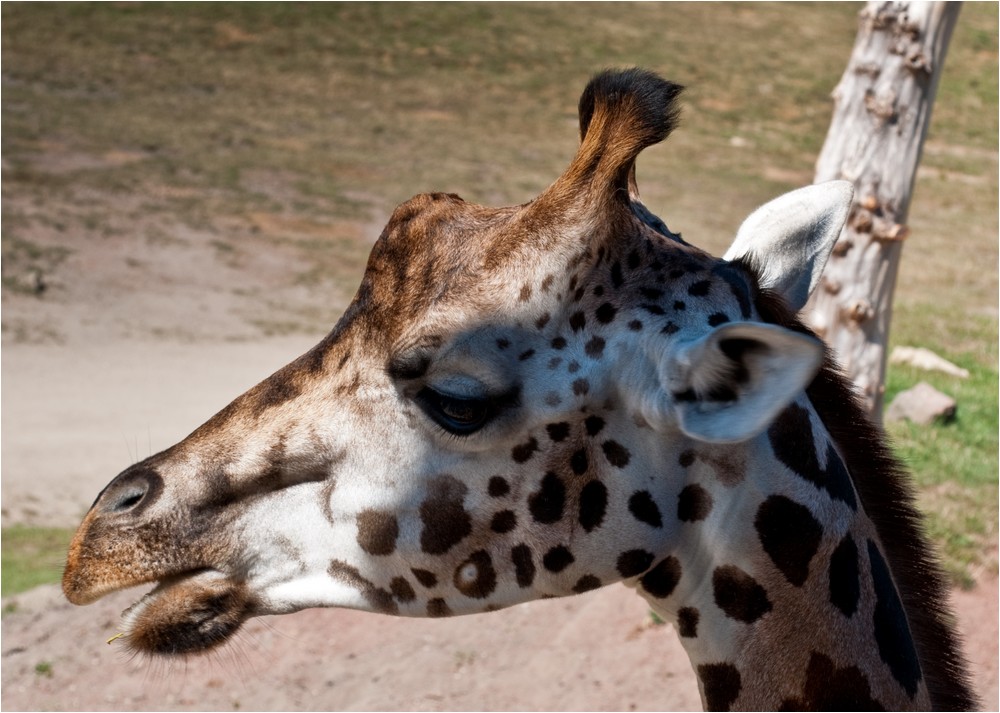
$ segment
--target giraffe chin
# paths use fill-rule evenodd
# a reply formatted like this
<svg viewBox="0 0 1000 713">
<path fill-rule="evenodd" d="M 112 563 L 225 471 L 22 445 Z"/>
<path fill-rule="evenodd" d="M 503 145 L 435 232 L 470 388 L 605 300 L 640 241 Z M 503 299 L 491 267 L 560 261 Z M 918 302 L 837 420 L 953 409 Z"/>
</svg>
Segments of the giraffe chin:
<svg viewBox="0 0 1000 713">
<path fill-rule="evenodd" d="M 163 579 L 156 587 L 122 614 L 126 645 L 135 652 L 160 656 L 184 656 L 208 651 L 225 643 L 253 613 L 253 599 L 244 583 L 234 581 L 216 570 L 200 570 Z"/>
</svg>

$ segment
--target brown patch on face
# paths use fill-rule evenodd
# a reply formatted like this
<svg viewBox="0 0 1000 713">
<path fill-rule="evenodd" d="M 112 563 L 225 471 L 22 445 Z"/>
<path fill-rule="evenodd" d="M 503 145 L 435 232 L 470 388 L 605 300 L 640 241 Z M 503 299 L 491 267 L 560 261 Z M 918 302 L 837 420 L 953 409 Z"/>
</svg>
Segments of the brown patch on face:
<svg viewBox="0 0 1000 713">
<path fill-rule="evenodd" d="M 530 548 L 526 545 L 520 544 L 511 549 L 511 559 L 515 567 L 515 573 L 517 582 L 520 588 L 525 588 L 530 587 L 533 582 L 535 577 L 536 569 Z"/>
<path fill-rule="evenodd" d="M 390 590 L 397 600 L 404 603 L 412 601 L 417 597 L 412 587 L 406 579 L 402 577 L 394 577 L 390 583 Z"/>
<path fill-rule="evenodd" d="M 395 550 L 399 531 L 399 527 L 396 517 L 390 512 L 371 510 L 364 510 L 357 515 L 357 540 L 360 547 L 369 554 L 379 556 L 392 554 Z"/>
<path fill-rule="evenodd" d="M 421 585 L 427 588 L 434 588 L 437 584 L 437 578 L 434 573 L 423 569 L 414 568 L 410 570 Z"/>
<path fill-rule="evenodd" d="M 604 324 L 608 324 L 612 322 L 617 312 L 616 308 L 610 303 L 606 302 L 596 309 L 595 315 L 599 323 Z"/>
<path fill-rule="evenodd" d="M 375 585 L 361 575 L 358 569 L 342 561 L 333 560 L 328 568 L 328 574 L 333 578 L 357 590 L 372 608 L 372 610 L 380 613 L 393 614 L 398 614 L 398 607 L 392 593 Z"/>
<path fill-rule="evenodd" d="M 446 617 L 452 614 L 451 610 L 443 598 L 435 598 L 428 601 L 427 606 L 427 616 L 433 618 Z"/>
<path fill-rule="evenodd" d="M 491 520 L 490 529 L 499 534 L 503 534 L 511 531 L 516 527 L 517 523 L 516 515 L 513 511 L 505 510 L 495 514 Z"/>
<path fill-rule="evenodd" d="M 588 533 L 600 526 L 605 517 L 608 500 L 608 492 L 606 486 L 598 480 L 591 480 L 583 487 L 580 494 L 578 519 L 580 524 Z"/>
<path fill-rule="evenodd" d="M 545 569 L 551 572 L 556 573 L 560 572 L 573 563 L 575 559 L 570 550 L 565 545 L 558 545 L 549 549 L 545 554 L 542 561 Z"/>
<path fill-rule="evenodd" d="M 496 589 L 496 573 L 489 555 L 486 551 L 480 550 L 473 553 L 461 564 L 456 568 L 453 579 L 454 586 L 467 597 L 481 599 L 488 597 Z"/>
<path fill-rule="evenodd" d="M 556 422 L 558 423 L 547 424 L 546 429 L 549 438 L 554 442 L 561 442 L 567 438 L 570 432 L 570 424 L 565 422 Z"/>
<path fill-rule="evenodd" d="M 530 513 L 535 521 L 544 524 L 551 524 L 559 521 L 563 516 L 566 499 L 566 488 L 562 479 L 555 473 L 550 471 L 546 473 L 541 482 L 538 490 L 530 495 L 528 500 Z"/>
<path fill-rule="evenodd" d="M 245 404 L 251 416 L 258 418 L 265 412 L 297 397 L 301 394 L 300 373 L 297 365 L 293 362 L 256 386 L 245 397 Z"/>
<path fill-rule="evenodd" d="M 630 460 L 630 453 L 624 446 L 613 440 L 607 440 L 602 445 L 602 449 L 608 462 L 612 465 L 618 468 L 623 468 L 627 466 Z"/>
<path fill-rule="evenodd" d="M 585 427 L 586 431 L 589 436 L 596 436 L 603 428 L 606 422 L 600 416 L 592 415 L 585 418 Z"/>
<path fill-rule="evenodd" d="M 428 496 L 420 506 L 419 513 L 423 525 L 420 538 L 422 551 L 428 554 L 443 554 L 472 532 L 472 516 L 464 509 L 463 500 L 469 488 L 450 475 L 442 475 L 431 479 L 428 489 Z"/>
<path fill-rule="evenodd" d="M 320 505 L 325 518 L 329 523 L 335 523 L 332 510 L 332 494 L 336 487 L 337 479 L 335 475 L 329 475 L 325 483 L 320 492 Z"/>
<path fill-rule="evenodd" d="M 629 511 L 638 520 L 656 528 L 662 528 L 663 523 L 661 513 L 650 492 L 646 490 L 634 492 L 628 502 Z"/>
<path fill-rule="evenodd" d="M 351 375 L 349 380 L 343 381 L 338 384 L 335 390 L 335 394 L 339 397 L 347 399 L 354 397 L 360 387 L 361 381 L 361 375 L 356 372 Z"/>
<path fill-rule="evenodd" d="M 501 476 L 492 476 L 489 481 L 488 486 L 488 492 L 491 497 L 503 497 L 510 493 L 510 486 L 506 479 Z"/>
<path fill-rule="evenodd" d="M 350 330 L 346 319 L 332 332 L 311 350 L 258 384 L 228 405 L 196 430 L 188 440 L 198 440 L 211 437 L 223 430 L 230 421 L 244 414 L 254 419 L 260 419 L 266 412 L 300 396 L 307 381 L 323 378 L 327 355 L 337 351 L 342 352 L 338 369 L 344 365 L 350 356 L 349 344 L 341 341 L 341 337 Z"/>
<path fill-rule="evenodd" d="M 312 376 L 320 374 L 324 369 L 327 356 L 331 355 L 338 360 L 335 369 L 339 372 L 350 358 L 350 350 L 346 344 L 338 341 L 336 332 L 330 334 L 297 361 L 306 373 Z"/>
<path fill-rule="evenodd" d="M 595 336 L 587 342 L 585 346 L 585 352 L 589 358 L 597 360 L 601 359 L 605 346 L 605 340 L 599 336 Z"/>
<path fill-rule="evenodd" d="M 523 463 L 528 461 L 538 449 L 538 443 L 536 439 L 532 437 L 526 442 L 513 447 L 511 454 L 512 459 L 517 463 Z"/>
</svg>

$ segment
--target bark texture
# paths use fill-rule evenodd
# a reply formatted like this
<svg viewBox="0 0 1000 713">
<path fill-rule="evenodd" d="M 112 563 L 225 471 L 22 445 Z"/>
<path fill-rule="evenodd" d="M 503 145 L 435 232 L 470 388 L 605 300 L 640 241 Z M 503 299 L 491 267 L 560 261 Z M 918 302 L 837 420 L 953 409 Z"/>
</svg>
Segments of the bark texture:
<svg viewBox="0 0 1000 713">
<path fill-rule="evenodd" d="M 859 32 L 846 71 L 833 93 L 835 107 L 829 132 L 817 163 L 815 182 L 844 178 L 855 183 L 854 201 L 848 221 L 829 261 L 821 283 L 806 308 L 806 320 L 827 341 L 865 399 L 873 420 L 881 422 L 886 356 L 893 297 L 903 242 L 909 233 L 906 223 L 915 177 L 947 48 L 961 4 L 942 2 L 869 2 L 860 13 Z"/>
</svg>

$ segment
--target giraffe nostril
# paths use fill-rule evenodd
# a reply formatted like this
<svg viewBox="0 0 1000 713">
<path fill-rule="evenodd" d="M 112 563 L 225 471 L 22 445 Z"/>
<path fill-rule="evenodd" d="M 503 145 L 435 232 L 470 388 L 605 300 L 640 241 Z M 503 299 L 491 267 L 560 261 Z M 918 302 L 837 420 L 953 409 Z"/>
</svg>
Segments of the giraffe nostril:
<svg viewBox="0 0 1000 713">
<path fill-rule="evenodd" d="M 138 504 L 142 500 L 145 495 L 145 491 L 144 491 L 125 494 L 114 504 L 108 509 L 114 512 L 123 512 L 132 508 Z"/>
<path fill-rule="evenodd" d="M 110 514 L 137 514 L 155 501 L 162 488 L 162 478 L 153 468 L 140 466 L 128 469 L 117 477 L 98 498 L 96 505 L 100 511 Z"/>
</svg>

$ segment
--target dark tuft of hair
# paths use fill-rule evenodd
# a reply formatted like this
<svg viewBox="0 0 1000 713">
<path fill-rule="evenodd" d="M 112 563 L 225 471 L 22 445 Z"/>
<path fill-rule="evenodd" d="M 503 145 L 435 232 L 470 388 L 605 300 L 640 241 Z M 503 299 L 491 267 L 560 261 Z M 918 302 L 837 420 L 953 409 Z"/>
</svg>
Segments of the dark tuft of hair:
<svg viewBox="0 0 1000 713">
<path fill-rule="evenodd" d="M 646 147 L 664 140 L 676 126 L 680 114 L 677 100 L 684 87 L 659 77 L 651 71 L 638 68 L 621 70 L 605 70 L 593 77 L 586 87 L 579 101 L 579 113 L 581 141 L 585 140 L 595 112 L 607 112 L 614 120 L 611 126 L 611 135 L 605 139 L 617 139 L 620 135 L 629 137 L 629 142 L 637 145 L 636 153 Z"/>
</svg>

